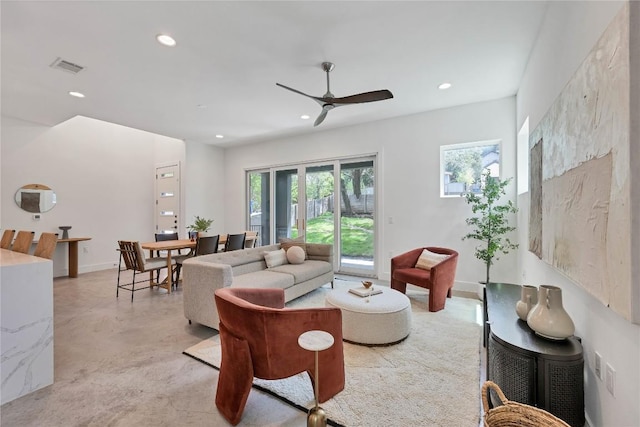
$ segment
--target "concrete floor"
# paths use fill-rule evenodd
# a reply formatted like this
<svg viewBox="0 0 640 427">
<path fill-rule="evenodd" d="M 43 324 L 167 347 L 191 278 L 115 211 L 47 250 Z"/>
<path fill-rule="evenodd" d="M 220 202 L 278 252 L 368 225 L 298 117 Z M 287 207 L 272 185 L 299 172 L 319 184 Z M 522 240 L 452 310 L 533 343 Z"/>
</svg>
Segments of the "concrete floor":
<svg viewBox="0 0 640 427">
<path fill-rule="evenodd" d="M 6 404 L 0 407 L 0 423 L 3 427 L 96 426 L 230 426 L 218 412 L 214 402 L 218 371 L 182 354 L 183 350 L 218 332 L 200 325 L 189 325 L 183 314 L 182 288 L 169 294 L 163 289 L 137 291 L 131 304 L 130 293 L 121 291 L 119 299 L 115 297 L 117 269 L 83 274 L 75 278 L 54 278 L 54 384 Z M 240 426 L 305 426 L 307 415 L 257 390 L 252 388 Z"/>
</svg>

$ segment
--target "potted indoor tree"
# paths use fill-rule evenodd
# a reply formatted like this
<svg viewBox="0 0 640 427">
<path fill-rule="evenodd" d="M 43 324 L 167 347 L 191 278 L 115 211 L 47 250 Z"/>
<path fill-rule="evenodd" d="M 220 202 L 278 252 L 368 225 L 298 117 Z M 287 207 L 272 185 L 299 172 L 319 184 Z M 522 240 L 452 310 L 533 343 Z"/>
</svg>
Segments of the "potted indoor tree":
<svg viewBox="0 0 640 427">
<path fill-rule="evenodd" d="M 190 232 L 189 234 L 192 239 L 207 232 L 210 228 L 214 220 L 212 219 L 208 219 L 202 218 L 198 216 L 195 216 L 194 223 L 187 227 Z"/>
<path fill-rule="evenodd" d="M 471 193 L 462 194 L 467 203 L 472 206 L 472 212 L 477 215 L 466 219 L 466 223 L 473 229 L 461 239 L 475 239 L 482 243 L 475 248 L 475 256 L 486 264 L 486 283 L 490 283 L 490 267 L 498 259 L 500 254 L 508 254 L 510 250 L 518 249 L 518 244 L 513 243 L 506 235 L 517 228 L 509 225 L 508 215 L 517 213 L 517 208 L 510 199 L 504 204 L 500 204 L 500 199 L 505 193 L 505 188 L 510 182 L 512 178 L 501 181 L 499 178 L 491 177 L 488 169 L 483 175 L 484 184 L 479 194 Z"/>
</svg>

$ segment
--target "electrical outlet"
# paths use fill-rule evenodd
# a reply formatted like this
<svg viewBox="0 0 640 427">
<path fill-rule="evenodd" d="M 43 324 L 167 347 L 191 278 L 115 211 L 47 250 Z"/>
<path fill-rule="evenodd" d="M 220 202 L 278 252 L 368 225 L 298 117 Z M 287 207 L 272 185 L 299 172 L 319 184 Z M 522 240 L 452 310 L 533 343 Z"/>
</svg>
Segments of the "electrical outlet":
<svg viewBox="0 0 640 427">
<path fill-rule="evenodd" d="M 85 254 L 89 253 L 88 247 L 83 247 L 83 253 Z"/>
<path fill-rule="evenodd" d="M 603 380 L 602 369 L 602 358 L 600 354 L 596 351 L 595 354 L 595 373 L 597 377 L 601 380 Z"/>
<path fill-rule="evenodd" d="M 615 378 L 616 372 L 614 368 L 608 363 L 606 365 L 606 384 L 607 390 L 612 394 L 610 395 L 615 396 Z"/>
</svg>

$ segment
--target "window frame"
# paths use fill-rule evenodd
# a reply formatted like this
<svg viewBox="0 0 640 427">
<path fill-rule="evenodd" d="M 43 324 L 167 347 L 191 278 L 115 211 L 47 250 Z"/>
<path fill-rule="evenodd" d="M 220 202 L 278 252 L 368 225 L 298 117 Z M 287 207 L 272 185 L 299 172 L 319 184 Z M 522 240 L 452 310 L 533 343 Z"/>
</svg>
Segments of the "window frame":
<svg viewBox="0 0 640 427">
<path fill-rule="evenodd" d="M 502 171 L 502 139 L 488 139 L 490 140 L 485 140 L 469 142 L 441 145 L 440 148 L 439 189 L 441 198 L 459 198 L 465 193 L 445 194 L 445 153 L 446 151 L 467 149 L 472 148 L 498 145 L 498 178 L 500 178 Z"/>
</svg>

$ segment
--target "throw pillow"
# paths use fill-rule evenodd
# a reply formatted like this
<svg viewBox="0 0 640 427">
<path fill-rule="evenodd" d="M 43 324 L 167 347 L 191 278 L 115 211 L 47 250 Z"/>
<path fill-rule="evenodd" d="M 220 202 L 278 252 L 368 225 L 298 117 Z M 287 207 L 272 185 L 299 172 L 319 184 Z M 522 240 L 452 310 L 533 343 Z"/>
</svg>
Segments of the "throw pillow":
<svg viewBox="0 0 640 427">
<path fill-rule="evenodd" d="M 297 246 L 293 246 L 287 249 L 286 254 L 287 259 L 290 264 L 302 264 L 305 259 L 305 251 L 301 247 Z"/>
<path fill-rule="evenodd" d="M 303 237 L 299 237 L 295 239 L 285 238 L 280 238 L 280 242 L 281 246 L 282 249 L 287 250 L 291 247 L 296 246 L 301 247 L 305 253 L 305 259 L 309 258 L 308 257 L 306 251 L 306 242 L 305 244 Z"/>
<path fill-rule="evenodd" d="M 286 253 L 284 249 L 282 249 L 275 251 L 265 252 L 264 257 L 268 268 L 279 266 L 288 263 Z"/>
<path fill-rule="evenodd" d="M 415 267 L 426 270 L 430 270 L 434 266 L 439 263 L 448 258 L 451 255 L 444 254 L 440 254 L 432 252 L 426 249 L 425 248 L 417 261 Z"/>
</svg>

